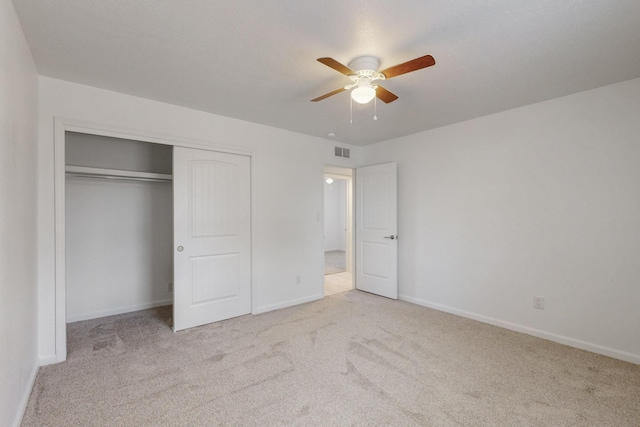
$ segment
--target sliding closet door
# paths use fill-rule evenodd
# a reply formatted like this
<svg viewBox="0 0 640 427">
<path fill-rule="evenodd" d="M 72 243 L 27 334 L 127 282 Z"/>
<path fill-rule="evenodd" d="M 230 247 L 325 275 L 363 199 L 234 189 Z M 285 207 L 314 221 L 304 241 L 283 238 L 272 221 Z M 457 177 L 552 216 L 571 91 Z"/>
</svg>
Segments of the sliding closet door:
<svg viewBox="0 0 640 427">
<path fill-rule="evenodd" d="M 175 147 L 173 160 L 174 222 L 174 331 L 185 329 L 250 313 L 251 308 L 250 227 L 250 158 L 246 156 L 179 147 Z"/>
</svg>

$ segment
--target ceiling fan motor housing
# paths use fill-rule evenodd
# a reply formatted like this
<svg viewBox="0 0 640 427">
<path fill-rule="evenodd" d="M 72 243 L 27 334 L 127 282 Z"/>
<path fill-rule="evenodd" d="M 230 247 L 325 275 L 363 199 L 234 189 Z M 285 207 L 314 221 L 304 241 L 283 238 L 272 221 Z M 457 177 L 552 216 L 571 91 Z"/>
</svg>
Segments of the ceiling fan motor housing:
<svg viewBox="0 0 640 427">
<path fill-rule="evenodd" d="M 349 63 L 349 68 L 354 71 L 355 71 L 358 78 L 366 77 L 370 80 L 374 80 L 385 79 L 384 75 L 378 72 L 379 65 L 379 61 L 377 58 L 370 56 L 363 56 L 355 59 Z"/>
<path fill-rule="evenodd" d="M 369 56 L 364 56 L 356 58 L 349 63 L 349 68 L 357 72 L 363 70 L 370 70 L 377 71 L 379 67 L 379 62 L 377 58 Z"/>
</svg>

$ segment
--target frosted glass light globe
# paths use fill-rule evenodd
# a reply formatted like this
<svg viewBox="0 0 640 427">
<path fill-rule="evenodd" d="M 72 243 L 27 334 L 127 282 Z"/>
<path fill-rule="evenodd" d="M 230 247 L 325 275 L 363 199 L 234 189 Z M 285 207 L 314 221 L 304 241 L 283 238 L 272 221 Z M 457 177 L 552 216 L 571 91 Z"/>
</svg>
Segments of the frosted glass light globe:
<svg viewBox="0 0 640 427">
<path fill-rule="evenodd" d="M 362 85 L 353 89 L 351 93 L 351 98 L 356 102 L 361 104 L 365 104 L 371 101 L 376 95 L 376 91 L 370 86 L 366 85 Z"/>
</svg>

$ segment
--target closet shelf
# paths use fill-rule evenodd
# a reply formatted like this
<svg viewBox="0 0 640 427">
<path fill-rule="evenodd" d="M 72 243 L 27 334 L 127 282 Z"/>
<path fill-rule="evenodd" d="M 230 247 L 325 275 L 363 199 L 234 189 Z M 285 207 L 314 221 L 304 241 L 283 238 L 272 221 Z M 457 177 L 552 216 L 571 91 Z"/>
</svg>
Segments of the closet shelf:
<svg viewBox="0 0 640 427">
<path fill-rule="evenodd" d="M 153 173 L 100 168 L 80 166 L 74 166 L 66 165 L 66 174 L 70 176 L 74 176 L 94 178 L 133 180 L 159 182 L 172 182 L 172 174 L 163 174 Z"/>
</svg>

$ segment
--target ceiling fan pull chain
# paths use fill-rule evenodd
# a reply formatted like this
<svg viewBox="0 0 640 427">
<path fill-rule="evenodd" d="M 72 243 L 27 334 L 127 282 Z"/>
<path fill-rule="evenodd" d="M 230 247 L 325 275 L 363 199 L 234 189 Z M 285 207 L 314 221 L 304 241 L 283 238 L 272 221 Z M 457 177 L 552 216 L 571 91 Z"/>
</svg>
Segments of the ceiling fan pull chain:
<svg viewBox="0 0 640 427">
<path fill-rule="evenodd" d="M 353 123 L 352 118 L 353 118 L 352 111 L 353 104 L 353 100 L 350 96 L 350 124 L 352 124 Z"/>
<path fill-rule="evenodd" d="M 377 98 L 374 98 L 374 114 L 373 119 L 375 122 L 378 118 L 377 117 Z"/>
</svg>

